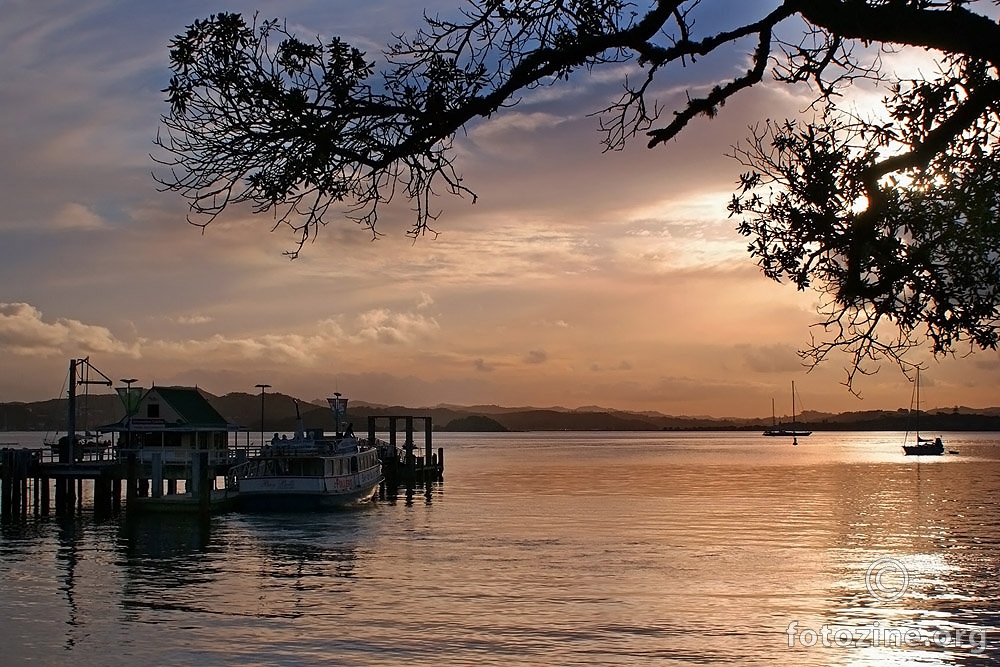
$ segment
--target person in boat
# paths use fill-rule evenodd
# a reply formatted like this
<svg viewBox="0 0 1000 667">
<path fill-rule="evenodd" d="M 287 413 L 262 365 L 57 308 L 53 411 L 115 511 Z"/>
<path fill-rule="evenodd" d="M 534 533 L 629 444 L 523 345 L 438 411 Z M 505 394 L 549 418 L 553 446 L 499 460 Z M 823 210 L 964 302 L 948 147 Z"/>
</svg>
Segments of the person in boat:
<svg viewBox="0 0 1000 667">
<path fill-rule="evenodd" d="M 352 438 L 356 436 L 355 435 L 353 427 L 353 423 L 349 423 L 346 432 L 344 433 L 344 437 L 348 438 Z"/>
<path fill-rule="evenodd" d="M 934 441 L 935 446 L 943 446 L 943 443 L 941 438 L 940 437 L 936 437 Z"/>
<path fill-rule="evenodd" d="M 275 431 L 271 440 L 271 444 L 276 446 L 279 442 L 279 434 Z"/>
</svg>

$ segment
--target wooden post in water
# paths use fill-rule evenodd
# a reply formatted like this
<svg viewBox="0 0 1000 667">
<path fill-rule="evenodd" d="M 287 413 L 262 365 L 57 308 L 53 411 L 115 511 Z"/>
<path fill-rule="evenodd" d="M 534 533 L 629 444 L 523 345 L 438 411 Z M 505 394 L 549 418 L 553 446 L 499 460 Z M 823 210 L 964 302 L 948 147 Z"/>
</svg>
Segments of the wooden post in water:
<svg viewBox="0 0 1000 667">
<path fill-rule="evenodd" d="M 4 449 L 0 451 L 0 465 L 2 465 L 2 479 L 0 479 L 0 515 L 4 521 L 10 520 L 11 515 L 12 498 L 11 500 L 12 478 L 11 450 Z"/>
<path fill-rule="evenodd" d="M 199 453 L 199 457 L 201 465 L 199 506 L 203 515 L 207 515 L 210 511 L 211 501 L 213 469 L 209 463 L 209 451 L 204 451 Z"/>
<path fill-rule="evenodd" d="M 20 497 L 19 488 L 20 484 L 15 471 L 14 474 L 9 477 L 11 490 L 9 499 L 10 503 L 10 516 L 12 519 L 20 516 Z"/>
<path fill-rule="evenodd" d="M 74 480 L 70 478 L 65 479 L 66 493 L 65 499 L 66 505 L 66 510 L 69 515 L 73 515 L 75 510 L 76 502 L 76 497 Z"/>
<path fill-rule="evenodd" d="M 191 454 L 191 465 L 190 476 L 187 481 L 188 490 L 191 494 L 192 498 L 199 498 L 200 488 L 200 484 L 202 477 L 201 463 L 202 461 L 201 457 L 196 452 Z"/>
<path fill-rule="evenodd" d="M 137 465 L 136 454 L 134 450 L 130 450 L 127 455 L 126 472 L 126 511 L 130 512 L 136 509 L 137 485 Z"/>
<path fill-rule="evenodd" d="M 29 501 L 31 495 L 29 487 L 31 478 L 26 474 L 21 479 L 21 513 L 27 516 Z M 25 452 L 26 456 L 24 457 L 29 460 L 24 462 L 25 464 L 31 460 L 29 452 Z M 25 470 L 25 473 L 29 472 Z"/>
<path fill-rule="evenodd" d="M 94 506 L 94 514 L 96 518 L 103 518 L 111 515 L 111 503 L 110 478 L 103 474 L 94 479 L 94 496 L 93 500 Z"/>
<path fill-rule="evenodd" d="M 41 514 L 44 516 L 48 516 L 50 507 L 50 490 L 51 480 L 46 477 L 41 477 L 39 481 L 41 489 Z"/>
<path fill-rule="evenodd" d="M 60 477 L 55 477 L 55 511 L 57 516 L 64 514 L 66 493 L 65 488 L 65 480 Z"/>
<path fill-rule="evenodd" d="M 161 452 L 152 452 L 152 498 L 161 498 L 163 494 L 163 461 Z"/>
<path fill-rule="evenodd" d="M 413 416 L 405 416 L 405 438 L 404 447 L 406 451 L 406 464 L 411 474 L 415 465 L 415 457 L 414 450 L 415 446 L 413 438 Z"/>
<path fill-rule="evenodd" d="M 432 463 L 432 418 L 428 416 L 424 418 L 425 457 L 425 465 L 429 467 Z"/>
<path fill-rule="evenodd" d="M 120 468 L 114 475 L 111 481 L 112 508 L 113 514 L 118 514 L 121 509 L 121 483 Z"/>
</svg>

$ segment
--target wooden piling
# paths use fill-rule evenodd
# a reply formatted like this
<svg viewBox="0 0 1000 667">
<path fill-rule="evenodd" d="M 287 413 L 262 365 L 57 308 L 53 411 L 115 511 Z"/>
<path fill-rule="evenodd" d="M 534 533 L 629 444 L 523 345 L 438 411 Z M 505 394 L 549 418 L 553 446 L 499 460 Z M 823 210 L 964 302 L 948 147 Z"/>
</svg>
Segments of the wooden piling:
<svg viewBox="0 0 1000 667">
<path fill-rule="evenodd" d="M 136 508 L 137 486 L 137 474 L 138 476 L 136 454 L 134 450 L 128 452 L 126 466 L 126 511 L 131 512 Z"/>
<path fill-rule="evenodd" d="M 74 481 L 72 478 L 64 479 L 65 490 L 65 494 L 64 498 L 65 502 L 64 513 L 71 515 L 74 513 L 76 502 L 76 491 Z"/>
<path fill-rule="evenodd" d="M 207 451 L 199 452 L 200 466 L 199 500 L 199 508 L 202 513 L 206 515 L 209 513 L 211 505 L 212 483 L 213 470 L 209 463 L 209 455 Z"/>
<path fill-rule="evenodd" d="M 432 463 L 432 422 L 430 418 L 425 418 L 424 420 L 425 460 L 428 465 Z"/>
<path fill-rule="evenodd" d="M 13 479 L 12 450 L 6 449 L 0 451 L 0 462 L 2 462 L 2 478 L 0 478 L 0 514 L 4 521 L 8 521 L 12 516 L 12 509 L 13 501 L 12 497 Z"/>
<path fill-rule="evenodd" d="M 42 516 L 48 516 L 50 508 L 50 490 L 51 480 L 47 477 L 44 476 L 39 479 L 41 491 L 41 506 L 40 508 Z"/>
<path fill-rule="evenodd" d="M 20 481 L 21 505 L 22 511 L 22 515 L 27 515 L 29 509 L 31 496 L 30 481 L 30 477 L 26 474 Z"/>
</svg>

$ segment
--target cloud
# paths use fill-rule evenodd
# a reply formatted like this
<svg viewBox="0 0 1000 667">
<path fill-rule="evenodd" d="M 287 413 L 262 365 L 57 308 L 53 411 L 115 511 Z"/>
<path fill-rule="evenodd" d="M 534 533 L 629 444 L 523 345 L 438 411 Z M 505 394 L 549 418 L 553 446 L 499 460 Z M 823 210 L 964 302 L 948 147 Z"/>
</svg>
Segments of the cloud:
<svg viewBox="0 0 1000 667">
<path fill-rule="evenodd" d="M 548 358 L 547 353 L 543 350 L 530 350 L 525 357 L 525 362 L 529 364 L 542 364 L 546 362 Z"/>
<path fill-rule="evenodd" d="M 90 230 L 102 229 L 108 227 L 104 220 L 84 205 L 74 202 L 68 202 L 59 208 L 52 216 L 53 225 L 58 229 L 65 230 L 73 229 Z"/>
<path fill-rule="evenodd" d="M 60 318 L 50 323 L 44 321 L 41 311 L 27 303 L 0 303 L 0 349 L 6 353 L 21 356 L 39 356 L 44 357 L 58 355 L 69 356 L 82 353 L 109 353 L 122 354 L 134 357 L 138 356 L 138 348 L 117 340 L 107 328 L 86 324 L 74 319 Z"/>
<path fill-rule="evenodd" d="M 418 310 L 426 308 L 434 304 L 434 299 L 428 294 L 424 292 L 420 292 L 420 297 L 416 307 Z"/>
<path fill-rule="evenodd" d="M 205 324 L 213 321 L 212 317 L 201 315 L 192 315 L 188 316 L 180 315 L 171 319 L 177 324 L 184 325 L 194 325 Z"/>
<path fill-rule="evenodd" d="M 391 344 L 398 344 L 410 342 L 417 338 L 430 336 L 434 331 L 440 328 L 434 318 L 428 318 L 416 313 L 394 313 L 386 309 L 376 309 L 362 313 L 360 317 L 361 325 L 355 339 Z"/>
<path fill-rule="evenodd" d="M 765 345 L 761 346 L 747 345 L 741 345 L 736 347 L 742 356 L 744 362 L 749 369 L 757 373 L 784 373 L 800 371 L 804 368 L 802 359 L 798 356 L 796 348 L 790 345 Z"/>
<path fill-rule="evenodd" d="M 328 335 L 279 334 L 256 337 L 238 337 L 216 334 L 204 339 L 170 340 L 143 340 L 143 357 L 151 362 L 176 360 L 185 358 L 196 359 L 211 359 L 212 365 L 250 363 L 264 361 L 269 365 L 282 365 L 309 366 L 321 361 L 329 350 L 332 338 Z"/>
</svg>

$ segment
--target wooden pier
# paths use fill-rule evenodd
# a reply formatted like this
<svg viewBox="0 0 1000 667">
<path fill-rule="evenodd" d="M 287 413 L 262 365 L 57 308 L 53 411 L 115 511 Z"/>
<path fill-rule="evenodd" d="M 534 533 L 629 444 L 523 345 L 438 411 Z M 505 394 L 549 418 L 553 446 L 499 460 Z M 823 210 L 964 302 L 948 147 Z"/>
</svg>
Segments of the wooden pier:
<svg viewBox="0 0 1000 667">
<path fill-rule="evenodd" d="M 216 487 L 217 481 L 224 478 L 229 469 L 256 453 L 248 448 L 230 449 L 224 452 L 193 451 L 191 457 L 183 461 L 167 459 L 155 449 L 110 449 L 105 455 L 76 453 L 71 459 L 69 447 L 57 453 L 48 448 L 23 448 L 10 446 L 0 450 L 0 518 L 5 521 L 24 519 L 30 516 L 48 516 L 53 510 L 57 516 L 71 516 L 83 511 L 84 483 L 92 490 L 94 515 L 98 517 L 115 516 L 123 510 L 130 512 L 195 512 L 214 513 L 235 509 L 236 493 Z M 378 493 L 380 498 L 395 498 L 400 487 L 411 493 L 415 487 L 429 488 L 432 483 L 443 481 L 444 453 L 442 448 L 434 450 L 432 442 L 432 419 L 428 416 L 398 415 L 380 415 L 368 417 L 368 442 L 377 442 L 376 433 L 387 433 L 388 440 L 378 447 L 384 478 Z M 415 438 L 421 431 L 424 441 L 418 445 Z M 185 487 L 179 492 L 181 480 Z M 414 429 L 419 421 L 421 430 Z"/>
<path fill-rule="evenodd" d="M 384 485 L 392 487 L 409 486 L 415 483 L 443 481 L 444 459 L 443 448 L 438 448 L 435 454 L 432 443 L 433 435 L 432 417 L 428 416 L 398 415 L 369 415 L 368 420 L 368 442 L 375 442 L 380 423 L 384 425 L 383 431 L 388 431 L 388 447 L 381 447 L 379 452 L 385 480 Z M 422 421 L 423 441 L 423 448 L 418 447 L 414 439 L 416 420 Z M 400 423 L 403 425 L 402 435 L 404 439 L 402 445 L 398 441 Z"/>
<path fill-rule="evenodd" d="M 163 465 L 140 465 L 136 451 L 122 451 L 109 458 L 91 457 L 73 461 L 61 460 L 46 448 L 5 448 L 0 451 L 0 517 L 6 521 L 29 516 L 48 516 L 54 509 L 56 516 L 71 516 L 83 510 L 84 482 L 92 485 L 93 509 L 96 517 L 116 516 L 124 508 L 129 511 L 217 511 L 231 507 L 232 503 L 214 488 L 214 480 L 224 474 L 232 462 L 209 464 L 207 451 L 194 457 L 186 469 L 176 468 L 165 475 Z M 186 490 L 178 494 L 178 482 L 184 480 Z"/>
</svg>

